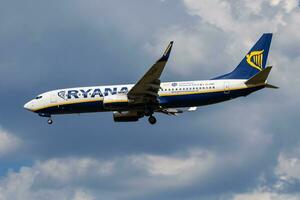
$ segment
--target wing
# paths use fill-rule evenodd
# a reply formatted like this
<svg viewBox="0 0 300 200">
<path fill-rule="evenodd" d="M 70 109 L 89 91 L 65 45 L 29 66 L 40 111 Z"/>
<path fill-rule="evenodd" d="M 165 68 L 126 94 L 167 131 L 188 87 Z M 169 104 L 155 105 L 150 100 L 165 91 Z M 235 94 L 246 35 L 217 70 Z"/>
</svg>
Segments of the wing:
<svg viewBox="0 0 300 200">
<path fill-rule="evenodd" d="M 157 103 L 158 101 L 158 92 L 160 88 L 160 77 L 165 66 L 167 62 L 173 45 L 173 41 L 171 41 L 161 58 L 150 68 L 147 72 L 131 89 L 127 94 L 129 99 L 133 100 L 134 103 Z"/>
</svg>

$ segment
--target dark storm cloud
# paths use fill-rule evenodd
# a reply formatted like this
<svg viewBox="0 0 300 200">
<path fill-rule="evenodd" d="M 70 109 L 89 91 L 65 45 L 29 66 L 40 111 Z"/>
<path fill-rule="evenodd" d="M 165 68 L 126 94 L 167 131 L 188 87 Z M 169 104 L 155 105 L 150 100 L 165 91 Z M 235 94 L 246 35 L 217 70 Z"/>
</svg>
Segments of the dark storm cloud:
<svg viewBox="0 0 300 200">
<path fill-rule="evenodd" d="M 237 33 L 235 28 L 245 27 L 248 22 L 260 31 L 265 31 L 264 23 L 260 24 L 261 19 L 270 19 L 279 12 L 266 3 L 261 4 L 263 9 L 269 9 L 265 17 L 251 13 L 251 19 L 246 13 L 238 22 L 233 19 L 234 29 L 228 25 L 226 20 L 216 24 L 212 17 L 223 13 L 205 12 L 196 12 L 191 16 L 191 7 L 197 8 L 197 1 L 98 1 L 94 0 L 82 1 L 1 1 L 0 14 L 0 81 L 1 99 L 0 124 L 22 140 L 23 145 L 19 152 L 3 158 L 0 170 L 2 181 L 0 185 L 0 196 L 3 191 L 4 199 L 12 196 L 1 189 L 19 183 L 17 187 L 32 186 L 23 190 L 29 199 L 40 199 L 45 196 L 70 199 L 77 195 L 101 197 L 108 199 L 196 199 L 200 197 L 207 199 L 219 199 L 227 195 L 246 192 L 256 189 L 261 183 L 259 179 L 263 176 L 266 180 L 266 187 L 271 187 L 278 180 L 273 171 L 277 164 L 279 152 L 295 148 L 299 141 L 297 117 L 299 110 L 297 102 L 298 96 L 292 96 L 292 91 L 286 81 L 279 84 L 283 89 L 276 91 L 264 90 L 253 95 L 222 104 L 199 108 L 198 112 L 185 114 L 178 117 L 158 115 L 159 123 L 155 126 L 149 126 L 146 120 L 142 119 L 139 123 L 126 124 L 115 124 L 110 113 L 100 113 L 84 115 L 54 116 L 54 126 L 48 126 L 45 120 L 25 111 L 21 105 L 39 93 L 56 88 L 86 85 L 96 85 L 135 82 L 158 57 L 169 40 L 175 40 L 173 57 L 163 76 L 163 80 L 185 79 L 210 77 L 222 69 L 221 73 L 233 67 L 224 68 L 223 63 L 236 63 L 236 53 L 246 46 L 244 37 L 254 39 L 259 33 L 244 35 Z M 281 65 L 289 64 L 297 64 L 297 53 L 299 49 L 296 44 L 283 42 L 293 33 L 293 28 L 297 23 L 297 17 L 292 17 L 286 13 L 283 19 L 293 24 L 284 27 L 274 25 L 279 30 L 271 50 L 272 60 Z M 165 172 L 164 165 L 159 165 L 160 161 L 171 168 L 174 162 L 183 168 L 183 172 L 169 176 L 153 174 L 153 169 Z M 190 155 L 189 150 L 201 148 L 214 158 L 199 160 L 198 156 Z M 288 80 L 292 73 L 282 68 L 273 70 L 271 79 L 277 80 L 278 73 Z M 102 173 L 103 163 L 113 163 L 111 174 Z M 236 5 L 232 3 L 234 14 L 239 16 L 238 8 L 245 8 L 244 3 Z M 194 173 L 195 178 L 179 179 L 190 171 Z M 147 156 L 161 156 L 152 163 Z M 16 173 L 7 174 L 5 169 L 15 169 Z M 258 25 L 250 22 L 254 15 Z M 200 170 L 206 164 L 210 170 Z M 101 176 L 96 175 L 94 169 L 98 169 Z M 299 70 L 293 65 L 294 75 Z M 83 188 L 83 193 L 78 193 L 77 188 Z M 192 171 L 198 166 L 200 172 Z M 138 162 L 132 161 L 132 154 Z M 195 167 L 192 163 L 202 163 Z M 297 187 L 296 183 L 288 188 Z M 187 180 L 184 185 L 180 180 Z M 212 1 L 218 5 L 219 1 Z"/>
<path fill-rule="evenodd" d="M 135 125 L 137 130 L 134 134 L 128 136 L 126 133 L 131 133 L 132 127 L 120 125 L 116 128 L 111 119 L 111 114 L 85 116 L 79 117 L 61 118 L 61 124 L 56 127 L 45 126 L 44 120 L 30 114 L 22 108 L 24 103 L 39 93 L 56 88 L 86 85 L 96 85 L 135 82 L 157 58 L 161 52 L 155 57 L 149 57 L 144 50 L 144 41 L 151 41 L 151 37 L 154 31 L 174 21 L 174 14 L 185 16 L 184 12 L 176 12 L 181 6 L 180 2 L 174 7 L 169 8 L 170 3 L 163 3 L 159 1 L 152 3 L 138 1 L 130 3 L 118 2 L 119 6 L 115 6 L 116 2 L 110 1 L 75 1 L 71 3 L 67 1 L 54 1 L 50 2 L 32 1 L 28 2 L 10 1 L 4 1 L 1 7 L 1 30 L 0 34 L 1 48 L 1 82 L 0 86 L 3 96 L 0 101 L 2 106 L 0 120 L 3 125 L 24 140 L 26 144 L 21 154 L 6 163 L 18 163 L 22 159 L 25 164 L 27 159 L 42 158 L 71 155 L 88 155 L 108 157 L 114 155 L 133 153 L 139 151 L 150 151 L 153 147 L 152 143 L 146 144 L 149 140 L 145 139 L 139 143 L 143 129 L 141 125 Z M 165 147 L 157 145 L 154 151 L 160 152 Z M 73 119 L 78 120 L 83 126 L 75 126 Z M 165 13 L 163 19 L 153 13 Z M 146 3 L 149 10 L 139 9 Z M 40 119 L 40 128 L 34 121 Z M 162 44 L 161 51 L 163 50 L 165 44 Z M 66 128 L 60 129 L 62 124 Z M 157 137 L 150 140 L 156 141 Z M 115 13 L 112 18 L 111 13 Z M 13 164 L 12 168 L 17 168 Z"/>
</svg>

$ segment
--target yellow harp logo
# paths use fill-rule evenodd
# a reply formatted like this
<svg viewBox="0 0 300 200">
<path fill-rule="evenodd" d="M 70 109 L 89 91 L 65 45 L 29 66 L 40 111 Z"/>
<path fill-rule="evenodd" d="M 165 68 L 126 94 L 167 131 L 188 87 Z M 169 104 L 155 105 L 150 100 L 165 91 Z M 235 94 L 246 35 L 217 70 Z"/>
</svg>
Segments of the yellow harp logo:
<svg viewBox="0 0 300 200">
<path fill-rule="evenodd" d="M 246 55 L 246 60 L 249 65 L 254 68 L 260 71 L 262 71 L 263 55 L 264 50 L 260 50 L 262 51 L 253 51 Z"/>
</svg>

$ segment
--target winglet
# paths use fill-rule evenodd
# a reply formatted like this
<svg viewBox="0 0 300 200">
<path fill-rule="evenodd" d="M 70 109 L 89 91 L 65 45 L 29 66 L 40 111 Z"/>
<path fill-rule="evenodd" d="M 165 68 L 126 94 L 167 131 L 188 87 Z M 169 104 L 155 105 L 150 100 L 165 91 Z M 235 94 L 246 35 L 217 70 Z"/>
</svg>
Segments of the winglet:
<svg viewBox="0 0 300 200">
<path fill-rule="evenodd" d="M 157 62 L 166 61 L 167 61 L 170 55 L 172 49 L 173 43 L 173 41 L 171 41 L 165 51 L 163 55 Z"/>
<path fill-rule="evenodd" d="M 267 88 L 275 89 L 279 89 L 279 87 L 277 86 L 272 85 L 267 83 L 265 86 Z"/>
</svg>

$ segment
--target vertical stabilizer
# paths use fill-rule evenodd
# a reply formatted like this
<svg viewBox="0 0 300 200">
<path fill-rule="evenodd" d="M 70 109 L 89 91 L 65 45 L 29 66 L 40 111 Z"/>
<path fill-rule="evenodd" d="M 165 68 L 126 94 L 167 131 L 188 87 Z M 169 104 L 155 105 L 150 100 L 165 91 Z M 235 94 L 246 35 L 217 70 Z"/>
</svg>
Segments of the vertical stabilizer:
<svg viewBox="0 0 300 200">
<path fill-rule="evenodd" d="M 264 70 L 267 62 L 267 59 L 271 42 L 272 38 L 272 33 L 264 33 L 261 37 L 246 55 L 236 68 L 230 73 L 224 75 L 216 78 L 214 79 L 248 79 L 252 77 L 256 74 Z"/>
</svg>

